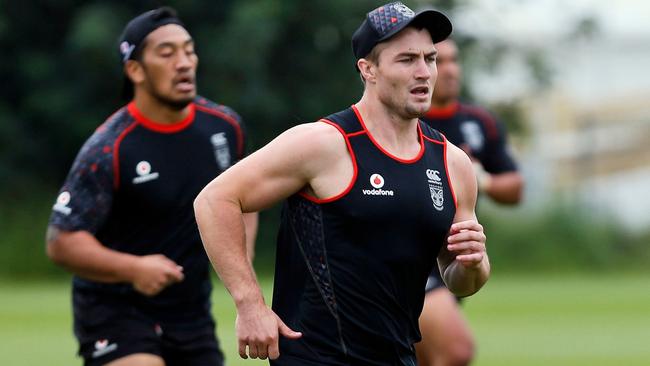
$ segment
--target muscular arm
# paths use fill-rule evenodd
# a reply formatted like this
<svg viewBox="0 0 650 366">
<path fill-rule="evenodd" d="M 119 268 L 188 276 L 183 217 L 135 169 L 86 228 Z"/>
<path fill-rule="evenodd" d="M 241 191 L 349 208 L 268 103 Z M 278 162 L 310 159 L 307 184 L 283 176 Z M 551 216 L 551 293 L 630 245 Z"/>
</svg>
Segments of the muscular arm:
<svg viewBox="0 0 650 366">
<path fill-rule="evenodd" d="M 259 216 L 257 212 L 251 213 L 244 213 L 243 217 L 245 228 L 246 244 L 248 257 L 251 262 L 253 262 L 255 255 L 255 245 L 257 236 L 258 224 Z"/>
<path fill-rule="evenodd" d="M 277 339 L 279 330 L 282 335 L 295 338 L 301 335 L 292 331 L 266 306 L 251 264 L 246 255 L 245 235 L 243 213 L 259 211 L 303 189 L 310 189 L 318 194 L 328 194 L 317 190 L 319 186 L 336 186 L 322 184 L 323 176 L 336 176 L 328 173 L 337 166 L 338 156 L 336 152 L 346 153 L 344 140 L 334 128 L 323 123 L 315 123 L 295 127 L 284 133 L 267 145 L 236 164 L 207 185 L 197 197 L 194 204 L 197 221 L 205 249 L 216 271 L 233 298 L 238 312 L 237 327 L 240 357 L 247 358 L 246 345 L 252 358 L 278 357 Z"/>
<path fill-rule="evenodd" d="M 137 256 L 109 249 L 103 245 L 88 231 L 63 231 L 52 225 L 48 227 L 46 253 L 52 261 L 81 277 L 99 282 L 110 283 L 118 283 L 122 282 L 132 284 L 137 291 L 149 296 L 153 296 L 169 285 L 183 280 L 184 276 L 181 267 L 166 257 L 159 254 L 143 256 Z"/>
<path fill-rule="evenodd" d="M 485 237 L 482 226 L 478 223 L 475 213 L 475 207 L 477 195 L 476 181 L 471 162 L 467 156 L 458 148 L 448 142 L 448 160 L 450 175 L 457 198 L 457 211 L 447 240 L 448 244 L 442 247 L 438 256 L 438 261 L 443 279 L 449 290 L 457 296 L 468 296 L 478 291 L 485 283 L 489 277 L 490 269 L 489 259 L 485 250 Z"/>
</svg>

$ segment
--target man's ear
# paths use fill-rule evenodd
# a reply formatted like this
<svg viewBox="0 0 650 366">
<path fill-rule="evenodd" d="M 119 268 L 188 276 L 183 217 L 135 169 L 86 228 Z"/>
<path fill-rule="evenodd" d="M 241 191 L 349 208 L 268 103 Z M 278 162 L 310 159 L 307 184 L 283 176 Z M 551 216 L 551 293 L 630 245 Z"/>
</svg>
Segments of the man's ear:
<svg viewBox="0 0 650 366">
<path fill-rule="evenodd" d="M 135 60 L 128 60 L 124 66 L 124 72 L 134 85 L 142 82 L 145 78 L 145 74 L 141 63 Z"/>
<path fill-rule="evenodd" d="M 362 58 L 357 61 L 357 66 L 360 72 L 361 77 L 367 82 L 374 82 L 376 75 L 376 65 L 370 61 L 364 58 Z"/>
</svg>

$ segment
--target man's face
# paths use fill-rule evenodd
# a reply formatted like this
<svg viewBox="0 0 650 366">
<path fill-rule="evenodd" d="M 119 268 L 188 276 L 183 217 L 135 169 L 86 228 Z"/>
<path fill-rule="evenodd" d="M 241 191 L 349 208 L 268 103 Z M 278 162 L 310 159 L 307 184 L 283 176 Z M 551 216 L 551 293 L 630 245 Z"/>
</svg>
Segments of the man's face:
<svg viewBox="0 0 650 366">
<path fill-rule="evenodd" d="M 141 85 L 145 91 L 159 101 L 174 108 L 182 109 L 193 100 L 196 95 L 196 87 L 195 78 L 198 59 L 194 49 L 194 43 L 188 32 L 182 27 L 175 24 L 169 24 L 156 29 L 147 36 L 146 45 L 143 51 L 141 62 L 144 75 Z"/>
<path fill-rule="evenodd" d="M 458 58 L 458 49 L 454 41 L 450 40 L 446 40 L 435 44 L 438 51 L 437 60 L 438 77 L 433 92 L 433 99 L 436 104 L 445 104 L 457 98 L 460 94 L 461 82 L 461 69 Z"/>
<path fill-rule="evenodd" d="M 382 103 L 402 117 L 407 119 L 416 118 L 426 113 L 430 107 L 432 87 L 437 75 L 436 64 L 436 51 L 429 32 L 425 29 L 418 30 L 412 27 L 408 27 L 386 42 L 379 45 L 382 49 L 376 67 L 376 76 L 377 92 Z"/>
</svg>

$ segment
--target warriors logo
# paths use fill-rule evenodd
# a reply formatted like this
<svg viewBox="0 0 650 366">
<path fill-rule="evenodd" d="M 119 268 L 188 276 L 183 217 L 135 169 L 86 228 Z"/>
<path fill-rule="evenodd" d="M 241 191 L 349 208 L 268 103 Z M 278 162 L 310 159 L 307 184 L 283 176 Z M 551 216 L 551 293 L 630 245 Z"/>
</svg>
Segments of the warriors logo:
<svg viewBox="0 0 650 366">
<path fill-rule="evenodd" d="M 231 165 L 231 158 L 229 146 L 225 133 L 222 132 L 212 135 L 210 139 L 214 149 L 215 158 L 217 162 L 220 169 L 225 170 Z"/>
<path fill-rule="evenodd" d="M 439 171 L 430 169 L 426 170 L 426 174 L 429 186 L 431 198 L 433 202 L 434 208 L 438 211 L 442 211 L 444 208 L 444 200 L 442 179 L 439 176 Z"/>
</svg>

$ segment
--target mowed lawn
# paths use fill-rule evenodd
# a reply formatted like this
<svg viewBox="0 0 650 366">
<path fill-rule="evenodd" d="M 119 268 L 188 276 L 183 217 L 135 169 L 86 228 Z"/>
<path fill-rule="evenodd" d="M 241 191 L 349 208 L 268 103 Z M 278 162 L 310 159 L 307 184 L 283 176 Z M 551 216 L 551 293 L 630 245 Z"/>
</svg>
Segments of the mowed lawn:
<svg viewBox="0 0 650 366">
<path fill-rule="evenodd" d="M 463 308 L 477 337 L 478 349 L 477 366 L 532 365 L 603 366 L 608 365 L 650 365 L 650 275 L 585 276 L 573 275 L 563 277 L 555 274 L 550 276 L 495 275 L 487 286 L 478 294 L 464 302 Z M 45 283 L 0 281 L 0 366 L 25 366 L 42 365 L 53 366 L 82 365 L 74 355 L 75 345 L 71 329 L 69 298 L 69 284 L 60 282 Z M 234 310 L 230 299 L 224 289 L 217 283 L 214 295 L 214 310 L 219 320 L 218 332 L 222 340 L 229 366 L 268 364 L 262 361 L 242 360 L 238 357 L 234 332 Z M 270 303 L 270 280 L 265 280 L 264 286 Z"/>
</svg>

